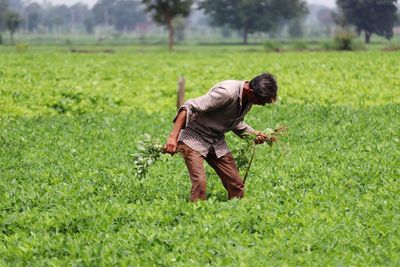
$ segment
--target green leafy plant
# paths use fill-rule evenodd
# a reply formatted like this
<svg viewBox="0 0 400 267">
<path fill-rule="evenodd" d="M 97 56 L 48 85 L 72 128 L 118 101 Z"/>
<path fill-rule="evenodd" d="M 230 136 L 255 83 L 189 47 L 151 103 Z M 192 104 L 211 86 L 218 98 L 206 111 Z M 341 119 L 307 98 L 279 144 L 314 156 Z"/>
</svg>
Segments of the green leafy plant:
<svg viewBox="0 0 400 267">
<path fill-rule="evenodd" d="M 17 54 L 18 53 L 24 53 L 28 50 L 29 46 L 28 44 L 22 43 L 17 43 L 15 47 L 16 47 Z"/>
<path fill-rule="evenodd" d="M 397 266 L 400 261 L 398 250 L 400 239 L 399 209 L 400 105 L 398 70 L 399 52 L 383 53 L 377 49 L 368 52 L 334 53 L 285 53 L 278 56 L 238 46 L 194 46 L 179 55 L 165 51 L 163 47 L 154 45 L 137 47 L 115 47 L 120 53 L 106 55 L 90 54 L 83 56 L 69 54 L 55 46 L 36 46 L 28 51 L 30 55 L 14 56 L 15 47 L 0 45 L 0 198 L 0 266 L 97 265 L 162 266 L 214 265 L 221 266 L 247 265 L 252 266 L 277 265 L 298 266 L 310 261 L 316 266 L 337 265 L 370 265 Z M 285 100 L 274 106 L 256 107 L 245 117 L 249 124 L 258 127 L 268 120 L 273 126 L 280 122 L 290 126 L 290 135 L 272 146 L 256 146 L 256 154 L 249 172 L 245 198 L 240 201 L 226 201 L 226 192 L 216 175 L 207 179 L 208 200 L 194 204 L 187 202 L 190 184 L 184 161 L 163 155 L 150 167 L 145 179 L 136 178 L 130 150 L 136 154 L 136 141 L 144 139 L 142 134 L 129 143 L 131 133 L 148 133 L 162 141 L 171 125 L 176 84 L 175 74 L 183 69 L 190 80 L 190 96 L 202 95 L 211 83 L 223 77 L 246 77 L 266 67 L 278 75 L 284 89 L 279 93 Z M 245 142 L 229 133 L 227 137 L 231 148 Z M 65 101 L 66 113 L 58 112 L 50 104 Z M 243 63 L 251 59 L 251 68 L 243 69 Z"/>
<path fill-rule="evenodd" d="M 163 147 L 159 140 L 153 138 L 148 134 L 144 134 L 143 138 L 137 142 L 137 148 L 136 146 L 137 151 L 130 155 L 133 157 L 133 161 L 135 168 L 137 177 L 144 178 L 146 175 L 150 166 L 154 164 L 164 153 Z"/>
<path fill-rule="evenodd" d="M 263 43 L 264 50 L 267 52 L 280 52 L 281 50 L 281 43 L 280 43 L 276 41 L 267 41 Z"/>
<path fill-rule="evenodd" d="M 355 37 L 355 35 L 353 32 L 345 31 L 340 31 L 335 34 L 334 39 L 335 46 L 337 50 L 353 50 L 353 41 Z"/>
<path fill-rule="evenodd" d="M 291 45 L 293 50 L 299 51 L 303 51 L 308 49 L 309 48 L 307 43 L 305 41 L 301 40 L 294 40 Z"/>
</svg>

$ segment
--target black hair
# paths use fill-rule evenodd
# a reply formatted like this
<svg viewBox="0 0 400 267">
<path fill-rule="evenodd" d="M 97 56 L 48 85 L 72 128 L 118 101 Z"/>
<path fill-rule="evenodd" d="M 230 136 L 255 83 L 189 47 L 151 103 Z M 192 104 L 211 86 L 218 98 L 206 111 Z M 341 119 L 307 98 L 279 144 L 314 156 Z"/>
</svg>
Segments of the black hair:
<svg viewBox="0 0 400 267">
<path fill-rule="evenodd" d="M 256 95 L 262 98 L 267 99 L 276 99 L 277 95 L 278 88 L 277 83 L 275 78 L 272 74 L 268 73 L 262 73 L 262 74 L 255 77 L 250 81 L 250 87 L 254 92 Z"/>
</svg>

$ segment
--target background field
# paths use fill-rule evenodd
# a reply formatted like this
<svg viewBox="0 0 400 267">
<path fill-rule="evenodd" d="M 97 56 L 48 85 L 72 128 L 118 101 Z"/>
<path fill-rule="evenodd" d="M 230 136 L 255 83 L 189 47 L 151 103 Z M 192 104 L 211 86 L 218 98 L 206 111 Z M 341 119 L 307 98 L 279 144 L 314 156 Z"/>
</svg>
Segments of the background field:
<svg viewBox="0 0 400 267">
<path fill-rule="evenodd" d="M 400 202 L 399 169 L 400 147 L 400 53 L 374 51 L 352 52 L 305 52 L 265 53 L 258 47 L 223 46 L 191 47 L 180 46 L 175 52 L 167 53 L 163 47 L 116 47 L 114 53 L 73 54 L 59 47 L 33 48 L 22 54 L 17 54 L 9 48 L 0 49 L 0 265 L 195 265 L 243 265 L 254 266 L 277 265 L 400 265 Z M 260 130 L 282 124 L 290 126 L 289 135 L 273 148 L 260 146 L 246 186 L 246 198 L 227 202 L 225 192 L 217 176 L 208 168 L 208 201 L 195 204 L 188 203 L 190 184 L 183 161 L 177 156 L 164 158 L 151 169 L 147 178 L 142 180 L 135 177 L 131 155 L 145 132 L 165 142 L 175 110 L 177 80 L 181 75 L 186 78 L 187 98 L 203 94 L 216 82 L 226 79 L 249 79 L 263 71 L 271 71 L 278 78 L 281 101 L 275 106 L 255 107 L 246 118 L 248 123 Z M 230 133 L 227 137 L 230 144 L 238 142 Z"/>
</svg>

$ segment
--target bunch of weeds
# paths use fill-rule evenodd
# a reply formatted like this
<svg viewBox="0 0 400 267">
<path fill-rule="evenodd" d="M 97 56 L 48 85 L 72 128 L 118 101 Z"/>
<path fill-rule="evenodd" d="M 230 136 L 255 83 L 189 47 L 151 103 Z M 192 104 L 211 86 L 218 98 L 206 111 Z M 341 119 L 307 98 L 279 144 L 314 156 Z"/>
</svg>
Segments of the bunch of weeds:
<svg viewBox="0 0 400 267">
<path fill-rule="evenodd" d="M 140 178 L 144 178 L 148 171 L 150 166 L 151 166 L 164 154 L 164 150 L 163 146 L 158 139 L 154 139 L 148 134 L 144 134 L 143 138 L 137 142 L 136 152 L 131 154 L 133 158 L 134 167 L 136 171 L 136 176 Z"/>
</svg>

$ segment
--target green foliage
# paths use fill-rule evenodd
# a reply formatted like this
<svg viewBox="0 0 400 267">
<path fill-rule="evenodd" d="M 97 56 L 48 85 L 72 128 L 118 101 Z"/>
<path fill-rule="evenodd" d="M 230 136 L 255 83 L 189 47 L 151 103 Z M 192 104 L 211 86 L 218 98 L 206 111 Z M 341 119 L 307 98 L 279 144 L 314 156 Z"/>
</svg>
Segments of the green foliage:
<svg viewBox="0 0 400 267">
<path fill-rule="evenodd" d="M 282 44 L 280 42 L 271 40 L 263 43 L 263 47 L 266 52 L 278 52 L 282 50 Z"/>
<path fill-rule="evenodd" d="M 303 40 L 294 40 L 291 44 L 292 48 L 297 51 L 301 51 L 309 49 L 309 47 L 307 43 Z"/>
<path fill-rule="evenodd" d="M 172 22 L 173 27 L 175 32 L 175 36 L 177 41 L 183 41 L 185 38 L 185 30 L 187 22 L 186 19 L 180 16 L 179 16 L 175 18 L 174 18 Z"/>
<path fill-rule="evenodd" d="M 352 49 L 353 51 L 362 50 L 366 50 L 366 46 L 364 42 L 360 40 L 353 40 L 352 43 Z"/>
<path fill-rule="evenodd" d="M 335 33 L 333 42 L 327 42 L 323 44 L 323 47 L 328 50 L 348 51 L 365 50 L 365 45 L 363 42 L 356 40 L 356 34 L 352 32 L 348 31 L 339 31 Z"/>
<path fill-rule="evenodd" d="M 7 11 L 6 14 L 6 25 L 8 30 L 9 30 L 11 38 L 11 42 L 13 42 L 13 36 L 21 24 L 22 23 L 22 19 L 18 12 L 11 11 Z"/>
<path fill-rule="evenodd" d="M 92 13 L 92 17 L 88 16 L 84 22 L 87 31 L 90 32 L 93 30 L 93 19 L 96 24 L 109 26 L 113 26 L 117 31 L 124 31 L 125 29 L 132 28 L 138 23 L 146 20 L 140 5 L 137 1 L 131 0 L 118 1 L 110 0 L 100 0 L 93 6 Z"/>
<path fill-rule="evenodd" d="M 6 12 L 8 8 L 8 0 L 0 0 L 0 33 L 6 29 L 6 16 L 7 12 Z"/>
<path fill-rule="evenodd" d="M 163 145 L 157 140 L 153 140 L 149 134 L 145 134 L 141 140 L 137 142 L 136 152 L 131 155 L 133 157 L 133 161 L 137 176 L 142 178 L 145 177 L 148 171 L 149 167 L 155 163 L 163 154 Z"/>
<path fill-rule="evenodd" d="M 355 39 L 355 35 L 353 32 L 345 31 L 340 31 L 336 33 L 335 34 L 334 38 L 335 48 L 338 50 L 352 50 L 352 44 L 354 37 Z"/>
<path fill-rule="evenodd" d="M 181 18 L 187 17 L 190 13 L 191 7 L 193 3 L 193 0 L 174 0 L 160 1 L 146 0 L 142 0 L 142 2 L 146 7 L 146 11 L 151 13 L 154 21 L 162 25 L 167 26 L 169 33 L 169 49 L 172 50 L 173 46 L 174 31 L 173 24 L 173 19 L 179 17 L 183 17 Z"/>
<path fill-rule="evenodd" d="M 374 33 L 386 37 L 387 39 L 391 39 L 393 35 L 393 28 L 396 20 L 397 4 L 397 0 L 382 0 L 378 1 L 374 0 L 366 0 L 362 1 L 354 0 L 337 0 L 336 2 L 342 13 L 344 18 L 347 22 L 356 26 L 358 32 L 365 31 L 365 42 L 369 43 L 371 34 Z"/>
<path fill-rule="evenodd" d="M 29 53 L 17 55 L 13 51 L 0 54 L 0 61 L 2 65 L 0 84 L 0 114 L 9 114 L 28 117 L 62 115 L 75 115 L 91 113 L 107 113 L 118 114 L 122 112 L 156 112 L 160 110 L 174 110 L 176 99 L 177 80 L 183 73 L 188 82 L 187 87 L 186 98 L 192 98 L 204 94 L 213 82 L 217 82 L 222 77 L 236 77 L 240 79 L 248 79 L 262 70 L 267 70 L 273 73 L 279 73 L 279 80 L 285 81 L 279 93 L 283 103 L 295 103 L 304 104 L 317 102 L 323 105 L 349 105 L 357 107 L 400 102 L 400 96 L 393 95 L 393 88 L 398 88 L 400 84 L 397 75 L 396 63 L 399 59 L 397 53 L 383 53 L 376 51 L 349 53 L 344 54 L 327 52 L 297 53 L 275 53 L 251 52 L 213 47 L 202 48 L 198 52 L 188 53 L 167 53 L 160 48 L 142 53 L 120 50 L 113 54 L 85 54 L 61 53 L 56 49 L 49 53 L 48 48 L 32 57 L 31 53 L 38 50 L 30 46 Z M 241 63 L 248 61 L 250 55 L 252 63 L 244 70 Z M 227 61 L 229 68 L 221 68 Z"/>
<path fill-rule="evenodd" d="M 67 89 L 60 91 L 61 92 L 45 105 L 60 114 L 66 114 L 70 115 L 75 114 L 75 115 L 80 114 L 90 113 L 96 106 L 112 106 L 116 107 L 120 106 L 123 102 L 123 100 L 117 97 L 108 95 L 109 96 L 101 96 L 94 94 L 89 94 L 78 87 L 73 90 Z"/>
<path fill-rule="evenodd" d="M 24 53 L 28 50 L 29 46 L 28 44 L 22 43 L 17 43 L 16 45 L 16 49 L 17 53 Z"/>
<path fill-rule="evenodd" d="M 242 173 L 243 179 L 243 183 L 245 183 L 250 169 L 251 165 L 256 153 L 256 149 L 255 136 L 253 135 L 246 135 L 242 137 L 242 142 L 237 142 L 233 145 L 234 149 L 231 151 L 234 153 L 236 162 L 239 169 Z M 273 143 L 278 141 L 278 136 L 281 136 L 287 129 L 287 127 L 277 127 L 276 129 L 272 129 L 268 128 L 264 132 L 269 137 L 264 144 L 268 144 L 271 147 Z"/>
<path fill-rule="evenodd" d="M 392 44 L 390 44 L 382 49 L 384 51 L 399 51 L 400 49 L 400 44 L 390 43 Z"/>
<path fill-rule="evenodd" d="M 301 0 L 275 0 L 271 1 L 267 0 L 242 0 L 238 1 L 234 0 L 217 1 L 209 0 L 204 0 L 200 2 L 200 8 L 204 9 L 205 13 L 209 14 L 212 18 L 214 24 L 220 26 L 228 25 L 233 29 L 241 30 L 243 33 L 243 42 L 247 44 L 247 34 L 255 32 L 271 32 L 277 29 L 279 22 L 283 19 L 290 19 L 296 17 L 300 17 L 306 13 L 306 3 Z"/>
<path fill-rule="evenodd" d="M 329 41 L 324 41 L 320 43 L 322 49 L 325 50 L 336 50 L 336 47 L 334 41 L 328 40 Z"/>
<path fill-rule="evenodd" d="M 0 265 L 9 266 L 115 266 L 189 266 L 297 266 L 306 265 L 329 266 L 397 266 L 400 261 L 399 249 L 400 235 L 398 197 L 400 193 L 398 160 L 400 156 L 400 104 L 398 70 L 399 52 L 354 52 L 264 53 L 213 47 L 196 52 L 174 53 L 160 52 L 161 48 L 142 52 L 120 51 L 114 54 L 92 54 L 78 55 L 55 50 L 36 53 L 34 48 L 23 54 L 1 47 L 0 63 Z M 226 192 L 215 174 L 209 175 L 207 180 L 208 200 L 194 204 L 187 201 L 190 188 L 190 180 L 183 160 L 165 156 L 149 169 L 145 179 L 139 179 L 131 156 L 139 141 L 144 141 L 143 132 L 165 142 L 175 111 L 176 83 L 183 70 L 187 81 L 187 98 L 203 95 L 213 83 L 225 78 L 249 79 L 263 70 L 268 70 L 278 78 L 280 103 L 272 106 L 253 106 L 245 121 L 257 129 L 280 123 L 290 126 L 290 131 L 277 146 L 257 146 L 257 154 L 252 165 L 244 199 L 226 202 Z M 63 99 L 67 112 L 57 112 L 52 105 Z M 227 133 L 228 146 L 234 150 L 237 137 Z M 97 99 L 95 104 L 90 101 L 91 96 Z"/>
<path fill-rule="evenodd" d="M 250 161 L 251 156 L 251 152 L 254 145 L 254 136 L 250 135 L 245 135 L 242 139 L 236 138 L 230 140 L 230 144 L 232 148 L 232 152 L 236 161 L 238 167 L 242 174 L 243 176 L 243 172 L 248 165 Z"/>
<path fill-rule="evenodd" d="M 190 13 L 190 9 L 192 5 L 193 1 L 191 0 L 174 0 L 160 1 L 142 0 L 143 4 L 145 4 L 148 12 L 152 12 L 153 18 L 155 21 L 163 25 L 170 23 L 172 19 L 178 16 L 187 17 Z"/>
<path fill-rule="evenodd" d="M 290 20 L 290 21 L 288 25 L 288 32 L 291 38 L 299 38 L 303 37 L 304 33 L 304 20 L 302 17 L 298 16 Z"/>
<path fill-rule="evenodd" d="M 27 22 L 28 30 L 33 31 L 38 29 L 41 22 L 42 23 L 43 21 L 44 11 L 42 7 L 39 3 L 34 2 L 27 5 L 26 4 L 24 11 L 26 18 Z M 81 13 L 76 12 L 75 14 L 79 14 L 82 17 L 83 13 L 80 9 Z M 72 12 L 76 11 L 72 9 L 71 12 Z M 75 22 L 76 24 L 76 19 Z"/>
</svg>

